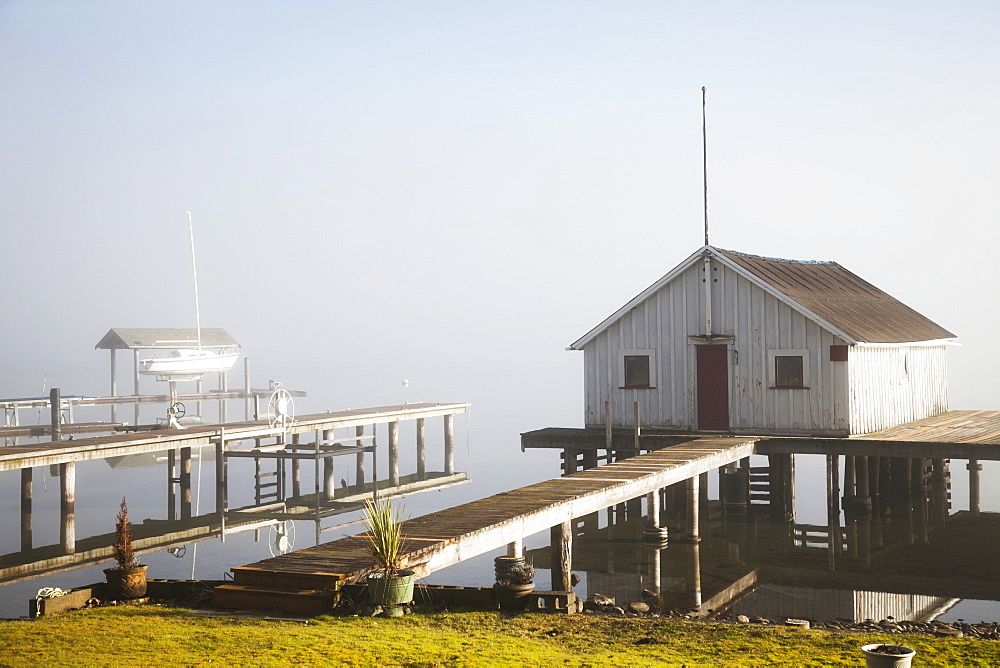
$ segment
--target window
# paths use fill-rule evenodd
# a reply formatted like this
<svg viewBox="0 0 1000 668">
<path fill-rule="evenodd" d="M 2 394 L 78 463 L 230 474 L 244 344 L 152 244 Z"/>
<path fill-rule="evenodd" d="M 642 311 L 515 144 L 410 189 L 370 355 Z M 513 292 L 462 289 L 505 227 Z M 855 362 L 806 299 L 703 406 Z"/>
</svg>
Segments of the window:
<svg viewBox="0 0 1000 668">
<path fill-rule="evenodd" d="M 619 376 L 619 384 L 621 389 L 654 389 L 656 380 L 655 373 L 655 349 L 626 349 L 619 351 L 619 360 L 618 364 Z"/>
<path fill-rule="evenodd" d="M 808 389 L 809 381 L 809 361 L 810 357 L 808 349 L 780 349 L 768 351 L 769 373 L 769 384 L 772 389 Z"/>
<path fill-rule="evenodd" d="M 649 357 L 644 355 L 628 355 L 624 357 L 625 387 L 649 387 Z"/>
<path fill-rule="evenodd" d="M 775 387 L 803 387 L 803 358 L 800 356 L 775 356 Z"/>
</svg>

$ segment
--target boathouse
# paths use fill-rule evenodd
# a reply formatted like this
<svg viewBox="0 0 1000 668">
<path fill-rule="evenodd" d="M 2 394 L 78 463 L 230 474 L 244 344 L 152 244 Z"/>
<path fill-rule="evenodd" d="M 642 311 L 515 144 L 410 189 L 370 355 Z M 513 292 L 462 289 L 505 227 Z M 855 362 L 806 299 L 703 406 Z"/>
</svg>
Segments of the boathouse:
<svg viewBox="0 0 1000 668">
<path fill-rule="evenodd" d="M 946 348 L 956 336 L 835 262 L 789 260 L 756 256 L 706 245 L 567 348 L 585 352 L 585 423 L 589 426 L 606 425 L 609 410 L 612 425 L 634 426 L 638 411 L 640 426 L 666 429 L 771 434 L 844 436 L 869 432 L 945 412 L 948 408 Z"/>
</svg>

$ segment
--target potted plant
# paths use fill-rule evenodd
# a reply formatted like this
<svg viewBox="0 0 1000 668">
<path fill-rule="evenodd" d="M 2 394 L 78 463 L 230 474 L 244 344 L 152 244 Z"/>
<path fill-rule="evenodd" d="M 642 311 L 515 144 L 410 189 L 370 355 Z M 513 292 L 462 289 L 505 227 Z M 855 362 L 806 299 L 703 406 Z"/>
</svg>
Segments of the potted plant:
<svg viewBox="0 0 1000 668">
<path fill-rule="evenodd" d="M 124 494 L 117 517 L 114 550 L 114 557 L 119 566 L 104 570 L 108 587 L 107 598 L 111 600 L 123 600 L 139 598 L 145 596 L 147 588 L 146 571 L 148 566 L 140 565 L 137 556 L 133 551 L 126 499 Z"/>
<path fill-rule="evenodd" d="M 403 540 L 399 509 L 390 501 L 377 501 L 367 500 L 365 521 L 367 545 L 368 550 L 374 562 L 373 568 L 367 578 L 370 602 L 385 607 L 401 605 L 413 601 L 413 596 L 415 574 L 408 570 L 402 570 L 403 558 L 402 552 Z"/>
<path fill-rule="evenodd" d="M 865 655 L 868 668 L 909 668 L 916 651 L 911 648 L 900 645 L 876 643 L 863 646 L 862 650 Z"/>
<path fill-rule="evenodd" d="M 526 561 L 524 557 L 515 557 L 501 556 L 494 559 L 496 582 L 494 586 L 495 597 L 500 608 L 504 610 L 524 609 L 527 602 L 526 596 L 536 588 L 533 579 L 535 572 L 532 564 Z"/>
</svg>

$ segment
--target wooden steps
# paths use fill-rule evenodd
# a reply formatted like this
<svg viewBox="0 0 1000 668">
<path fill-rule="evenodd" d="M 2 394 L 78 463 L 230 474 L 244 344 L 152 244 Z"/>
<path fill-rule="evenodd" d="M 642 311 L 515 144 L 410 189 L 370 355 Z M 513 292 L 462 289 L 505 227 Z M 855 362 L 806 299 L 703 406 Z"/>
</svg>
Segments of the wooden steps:
<svg viewBox="0 0 1000 668">
<path fill-rule="evenodd" d="M 318 590 L 314 589 L 300 590 L 233 584 L 220 585 L 215 588 L 215 606 L 228 609 L 274 610 L 307 615 L 318 615 L 330 612 L 339 601 L 340 594 L 339 590 Z"/>
</svg>

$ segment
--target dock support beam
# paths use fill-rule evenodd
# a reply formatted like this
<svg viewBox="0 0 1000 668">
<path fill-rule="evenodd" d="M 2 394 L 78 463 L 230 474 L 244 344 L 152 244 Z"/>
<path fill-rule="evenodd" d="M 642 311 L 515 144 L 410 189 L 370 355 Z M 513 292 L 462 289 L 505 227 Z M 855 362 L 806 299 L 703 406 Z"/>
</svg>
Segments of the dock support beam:
<svg viewBox="0 0 1000 668">
<path fill-rule="evenodd" d="M 359 492 L 364 489 L 365 479 L 365 452 L 358 452 L 356 455 L 356 462 L 355 483 L 356 487 Z M 360 448 L 364 446 L 364 441 L 363 437 L 365 432 L 365 428 L 362 424 L 355 427 L 356 437 L 356 446 Z"/>
<path fill-rule="evenodd" d="M 322 491 L 324 499 L 328 501 L 335 499 L 336 487 L 334 464 L 334 457 L 325 457 L 323 460 L 323 484 Z M 321 440 L 324 445 L 329 441 L 332 436 L 332 430 L 323 430 L 321 433 Z"/>
<path fill-rule="evenodd" d="M 519 557 L 523 556 L 523 539 L 517 539 L 507 545 L 507 557 Z"/>
<path fill-rule="evenodd" d="M 552 527 L 550 532 L 551 546 L 551 586 L 554 591 L 572 591 L 572 522 L 564 522 Z"/>
<path fill-rule="evenodd" d="M 388 422 L 388 437 L 389 475 L 389 485 L 392 487 L 399 487 L 399 425 L 398 421 Z"/>
<path fill-rule="evenodd" d="M 51 428 L 51 440 L 56 441 L 61 440 L 61 397 L 59 388 L 52 388 L 50 391 L 50 406 Z"/>
<path fill-rule="evenodd" d="M 20 519 L 21 551 L 28 551 L 32 549 L 32 543 L 33 539 L 32 534 L 33 529 L 32 520 L 33 469 L 29 467 L 21 469 L 21 483 L 20 506 L 21 515 Z"/>
<path fill-rule="evenodd" d="M 181 519 L 189 519 L 192 515 L 192 499 L 191 482 L 192 460 L 192 449 L 189 447 L 182 447 L 180 451 L 180 474 L 179 479 L 180 483 L 181 503 Z"/>
<path fill-rule="evenodd" d="M 75 462 L 67 462 L 60 465 L 61 519 L 60 539 L 63 554 L 75 554 Z"/>
<path fill-rule="evenodd" d="M 445 475 L 454 475 L 454 414 L 446 414 L 444 418 L 445 459 Z"/>
<path fill-rule="evenodd" d="M 218 443 L 216 445 L 216 511 L 219 515 L 223 526 L 223 541 L 225 536 L 224 514 L 228 509 L 227 474 L 227 460 L 225 454 L 225 437 L 224 428 L 220 432 Z"/>
<path fill-rule="evenodd" d="M 613 433 L 612 429 L 613 405 L 610 400 L 605 402 L 604 410 L 605 430 L 605 446 L 609 453 L 609 456 L 613 446 Z"/>
<path fill-rule="evenodd" d="M 423 417 L 416 420 L 416 437 L 417 475 L 419 480 L 425 479 L 426 475 L 426 456 L 425 433 L 425 421 Z"/>
<path fill-rule="evenodd" d="M 116 367 L 116 349 L 112 348 L 110 350 L 110 360 L 111 382 L 110 393 L 112 397 L 117 396 Z M 116 403 L 111 403 L 111 422 L 116 424 L 117 420 L 116 413 L 117 405 Z"/>
<path fill-rule="evenodd" d="M 981 513 L 980 506 L 980 473 L 983 467 L 978 460 L 969 460 L 967 466 L 969 473 L 969 508 L 970 512 L 973 516 L 977 516 Z"/>
<path fill-rule="evenodd" d="M 699 476 L 693 476 L 686 481 L 686 508 L 687 512 L 686 533 L 682 542 L 693 543 L 697 543 L 701 541 L 699 522 L 699 501 L 700 491 Z"/>
</svg>

